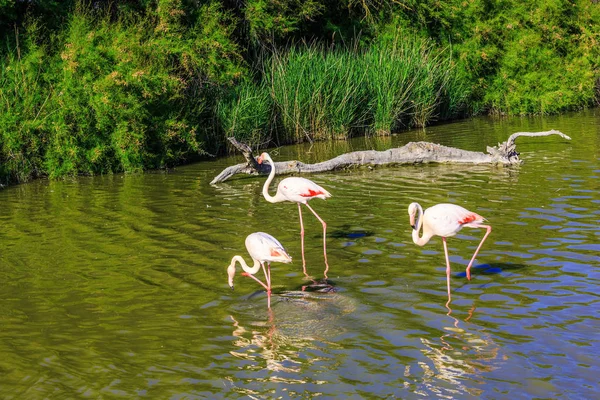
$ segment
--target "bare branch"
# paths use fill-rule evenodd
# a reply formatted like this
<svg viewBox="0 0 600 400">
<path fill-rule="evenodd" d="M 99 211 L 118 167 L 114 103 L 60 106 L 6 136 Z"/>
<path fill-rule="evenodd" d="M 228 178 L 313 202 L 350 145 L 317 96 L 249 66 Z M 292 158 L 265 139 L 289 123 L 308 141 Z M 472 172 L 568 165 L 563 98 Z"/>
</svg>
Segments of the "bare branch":
<svg viewBox="0 0 600 400">
<path fill-rule="evenodd" d="M 488 154 L 464 150 L 427 142 L 411 142 L 401 147 L 382 151 L 369 150 L 346 153 L 329 160 L 314 164 L 306 164 L 295 160 L 275 163 L 276 174 L 307 173 L 315 173 L 367 165 L 392 165 L 438 163 L 487 164 L 514 165 L 521 163 L 516 150 L 515 139 L 520 136 L 528 136 L 533 137 L 553 135 L 559 135 L 566 139 L 570 139 L 567 135 L 555 130 L 543 132 L 521 132 L 511 135 L 507 141 L 498 145 L 498 147 L 487 147 Z M 253 175 L 269 173 L 271 168 L 268 164 L 258 164 L 252 154 L 252 150 L 246 145 L 230 137 L 230 142 L 243 153 L 248 162 L 228 167 L 212 180 L 211 184 L 222 182 L 237 174 L 249 174 Z"/>
<path fill-rule="evenodd" d="M 515 157 L 518 161 L 518 154 L 516 151 L 516 139 L 521 136 L 530 137 L 536 137 L 554 135 L 558 135 L 564 138 L 564 139 L 571 140 L 570 137 L 557 130 L 551 129 L 553 130 L 541 132 L 518 132 L 513 134 L 508 138 L 506 142 L 500 143 L 499 142 L 498 147 L 487 147 L 488 153 L 493 154 L 498 153 L 504 157 L 512 161 Z"/>
</svg>

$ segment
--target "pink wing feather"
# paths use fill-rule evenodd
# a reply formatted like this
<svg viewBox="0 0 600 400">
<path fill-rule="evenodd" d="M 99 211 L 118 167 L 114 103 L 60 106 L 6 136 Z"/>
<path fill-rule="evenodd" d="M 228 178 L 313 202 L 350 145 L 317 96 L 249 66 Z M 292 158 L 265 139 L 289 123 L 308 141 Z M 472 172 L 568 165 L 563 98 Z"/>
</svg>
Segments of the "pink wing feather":
<svg viewBox="0 0 600 400">
<path fill-rule="evenodd" d="M 326 199 L 332 195 L 326 190 L 312 181 L 301 177 L 291 177 L 282 180 L 278 186 L 278 192 L 280 192 L 289 200 L 295 202 L 304 203 L 313 198 L 317 198 Z"/>
<path fill-rule="evenodd" d="M 427 224 L 429 227 L 436 235 L 446 237 L 454 236 L 464 225 L 475 225 L 481 223 L 485 220 L 483 217 L 460 206 L 452 204 L 443 204 L 438 204 L 427 209 L 424 214 L 425 215 L 424 224 Z"/>
</svg>

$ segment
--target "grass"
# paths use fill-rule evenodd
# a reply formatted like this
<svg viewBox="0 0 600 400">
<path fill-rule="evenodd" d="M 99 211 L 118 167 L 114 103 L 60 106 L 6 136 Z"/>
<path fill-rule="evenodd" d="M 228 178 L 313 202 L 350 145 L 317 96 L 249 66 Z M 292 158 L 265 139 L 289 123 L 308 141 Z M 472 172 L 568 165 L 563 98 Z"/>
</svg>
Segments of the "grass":
<svg viewBox="0 0 600 400">
<path fill-rule="evenodd" d="M 599 35 L 600 7 L 582 0 L 557 0 L 525 2 L 448 1 L 360 2 L 341 7 L 335 2 L 254 0 L 241 4 L 211 0 L 199 3 L 178 0 L 87 3 L 79 0 L 69 0 L 60 8 L 53 2 L 3 2 L 0 12 L 0 183 L 25 181 L 40 176 L 60 177 L 78 174 L 98 174 L 168 167 L 224 151 L 227 136 L 233 135 L 255 147 L 317 140 L 342 139 L 364 134 L 384 135 L 476 113 L 511 115 L 550 114 L 597 105 L 600 98 L 600 56 Z"/>
<path fill-rule="evenodd" d="M 314 44 L 294 47 L 284 53 L 274 55 L 265 76 L 281 126 L 289 142 L 349 137 L 356 133 L 388 134 L 410 127 L 423 127 L 433 121 L 455 117 L 466 109 L 466 100 L 469 94 L 466 83 L 462 81 L 449 51 L 436 49 L 431 42 L 411 36 L 403 37 L 399 31 L 393 40 L 376 43 L 366 49 L 347 47 L 330 50 Z"/>
</svg>

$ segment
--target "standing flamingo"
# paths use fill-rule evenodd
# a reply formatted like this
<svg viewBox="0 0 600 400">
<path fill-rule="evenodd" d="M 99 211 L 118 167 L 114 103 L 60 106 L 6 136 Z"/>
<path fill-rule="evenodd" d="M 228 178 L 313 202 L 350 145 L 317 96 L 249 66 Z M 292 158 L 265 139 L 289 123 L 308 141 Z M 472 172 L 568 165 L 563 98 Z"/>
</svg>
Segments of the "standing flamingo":
<svg viewBox="0 0 600 400">
<path fill-rule="evenodd" d="M 408 208 L 408 213 L 410 217 L 410 224 L 413 229 L 412 236 L 414 243 L 420 246 L 423 246 L 435 235 L 442 237 L 447 266 L 447 287 L 449 299 L 450 299 L 450 265 L 447 247 L 446 238 L 453 236 L 460 231 L 463 227 L 478 228 L 484 228 L 487 230 L 468 265 L 466 271 L 467 277 L 470 281 L 470 269 L 483 243 L 492 230 L 491 226 L 482 224 L 485 219 L 481 216 L 460 206 L 452 204 L 437 204 L 423 211 L 422 207 L 417 203 L 411 203 Z M 419 239 L 419 232 L 423 225 L 423 233 Z"/>
<path fill-rule="evenodd" d="M 229 286 L 233 289 L 233 280 L 236 270 L 236 262 L 239 262 L 244 272 L 242 275 L 250 277 L 255 280 L 266 289 L 268 297 L 268 308 L 270 308 L 271 288 L 270 262 L 275 262 L 290 263 L 292 259 L 283 247 L 279 241 L 269 234 L 262 232 L 256 232 L 247 236 L 245 243 L 247 250 L 254 262 L 253 268 L 250 268 L 242 257 L 237 255 L 233 257 L 231 263 L 227 269 Z M 265 276 L 266 284 L 253 275 L 262 267 Z M 264 263 L 267 263 L 268 273 L 265 268 Z"/>
<path fill-rule="evenodd" d="M 266 161 L 271 165 L 271 171 L 268 178 L 263 187 L 263 195 L 267 201 L 274 203 L 288 201 L 297 203 L 299 214 L 301 230 L 301 245 L 304 274 L 308 277 L 304 252 L 304 230 L 301 207 L 301 204 L 305 204 L 322 224 L 323 228 L 323 242 L 324 256 L 326 268 L 324 274 L 325 278 L 327 279 L 328 264 L 326 250 L 326 222 L 309 206 L 308 201 L 314 198 L 319 198 L 324 200 L 332 196 L 330 193 L 322 187 L 307 179 L 299 177 L 289 177 L 284 179 L 279 183 L 275 196 L 271 196 L 267 191 L 275 175 L 275 165 L 268 153 L 263 153 L 258 157 L 257 162 L 261 164 Z"/>
</svg>

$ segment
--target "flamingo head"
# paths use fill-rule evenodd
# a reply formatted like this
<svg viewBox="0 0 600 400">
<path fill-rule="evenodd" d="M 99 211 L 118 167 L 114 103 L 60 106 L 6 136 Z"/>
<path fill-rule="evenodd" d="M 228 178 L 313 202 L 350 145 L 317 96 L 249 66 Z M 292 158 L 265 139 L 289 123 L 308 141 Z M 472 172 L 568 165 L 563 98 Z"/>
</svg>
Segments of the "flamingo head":
<svg viewBox="0 0 600 400">
<path fill-rule="evenodd" d="M 268 154 L 265 152 L 263 152 L 257 159 L 257 163 L 260 164 L 262 164 L 265 160 L 268 161 L 267 156 L 268 158 Z"/>
<path fill-rule="evenodd" d="M 408 208 L 408 212 L 410 221 L 410 224 L 413 229 L 417 229 L 417 227 L 415 223 L 415 219 L 418 209 L 418 204 L 413 202 L 413 203 L 410 204 Z"/>
<path fill-rule="evenodd" d="M 233 282 L 233 279 L 235 275 L 235 263 L 233 263 L 229 265 L 227 269 L 228 277 L 228 283 L 230 287 L 233 291 L 234 287 Z"/>
</svg>

